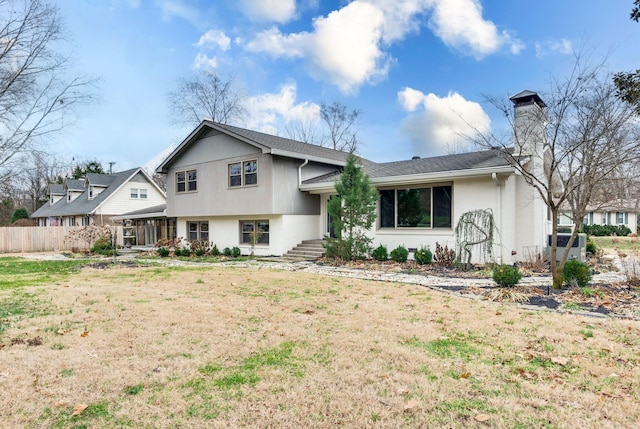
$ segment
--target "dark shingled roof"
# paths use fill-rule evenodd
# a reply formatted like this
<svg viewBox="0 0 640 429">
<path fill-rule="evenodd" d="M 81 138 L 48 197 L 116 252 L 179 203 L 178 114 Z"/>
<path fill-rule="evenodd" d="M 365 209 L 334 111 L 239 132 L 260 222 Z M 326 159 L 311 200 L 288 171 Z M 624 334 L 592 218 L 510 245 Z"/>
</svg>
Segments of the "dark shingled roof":
<svg viewBox="0 0 640 429">
<path fill-rule="evenodd" d="M 140 167 L 113 174 L 103 176 L 111 176 L 100 183 L 110 180 L 110 185 L 93 199 L 89 200 L 88 195 L 88 189 L 83 186 L 80 188 L 84 191 L 71 202 L 67 202 L 66 198 L 61 199 L 52 205 L 47 203 L 31 214 L 31 218 L 51 217 L 77 215 L 85 215 L 93 213 L 100 205 L 131 177 L 142 169 Z M 71 182 L 73 186 L 77 186 L 77 182 L 84 184 L 84 180 L 75 180 L 71 179 L 66 182 Z"/>
<path fill-rule="evenodd" d="M 315 157 L 323 158 L 344 163 L 349 152 L 340 151 L 332 149 L 277 136 L 241 128 L 229 125 L 215 123 L 216 126 L 223 129 L 269 148 Z"/>
</svg>

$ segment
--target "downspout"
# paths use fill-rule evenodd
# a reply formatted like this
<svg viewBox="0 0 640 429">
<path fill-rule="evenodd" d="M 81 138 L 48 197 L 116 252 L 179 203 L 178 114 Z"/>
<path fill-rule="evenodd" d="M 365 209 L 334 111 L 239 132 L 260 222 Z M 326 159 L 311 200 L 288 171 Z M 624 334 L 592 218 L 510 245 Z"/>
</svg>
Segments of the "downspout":
<svg viewBox="0 0 640 429">
<path fill-rule="evenodd" d="M 501 185 L 496 173 L 494 172 L 491 177 L 496 186 L 496 203 L 497 207 L 496 214 L 496 224 L 500 232 L 502 231 L 501 216 L 502 209 L 501 200 Z M 503 262 L 502 254 L 503 250 L 502 241 L 502 237 L 499 233 L 500 240 L 499 244 L 500 252 L 496 262 L 501 265 Z"/>
<path fill-rule="evenodd" d="M 308 164 L 310 160 L 306 159 L 305 160 L 298 168 L 298 183 L 299 187 L 301 186 L 302 182 L 302 168 Z"/>
</svg>

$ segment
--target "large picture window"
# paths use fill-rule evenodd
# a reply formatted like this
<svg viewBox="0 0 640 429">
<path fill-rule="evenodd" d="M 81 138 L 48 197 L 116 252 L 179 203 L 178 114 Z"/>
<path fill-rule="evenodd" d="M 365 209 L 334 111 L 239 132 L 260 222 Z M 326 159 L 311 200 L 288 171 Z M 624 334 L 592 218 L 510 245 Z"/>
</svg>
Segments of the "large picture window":
<svg viewBox="0 0 640 429">
<path fill-rule="evenodd" d="M 241 243 L 252 245 L 252 241 L 255 240 L 255 244 L 269 244 L 269 220 L 253 220 L 249 221 L 240 221 L 241 237 Z"/>
<path fill-rule="evenodd" d="M 176 192 L 179 193 L 188 192 L 192 192 L 197 191 L 197 170 L 188 170 L 184 171 L 179 171 L 175 173 L 176 181 Z"/>
<path fill-rule="evenodd" d="M 432 187 L 380 190 L 380 228 L 451 228 L 452 223 L 451 218 L 452 186 Z"/>
<path fill-rule="evenodd" d="M 228 165 L 229 187 L 237 187 L 257 185 L 258 183 L 258 178 L 257 174 L 258 170 L 257 160 L 251 160 L 242 162 L 232 163 Z"/>
<path fill-rule="evenodd" d="M 209 226 L 208 222 L 187 222 L 188 232 L 188 236 L 190 241 L 209 241 Z"/>
</svg>

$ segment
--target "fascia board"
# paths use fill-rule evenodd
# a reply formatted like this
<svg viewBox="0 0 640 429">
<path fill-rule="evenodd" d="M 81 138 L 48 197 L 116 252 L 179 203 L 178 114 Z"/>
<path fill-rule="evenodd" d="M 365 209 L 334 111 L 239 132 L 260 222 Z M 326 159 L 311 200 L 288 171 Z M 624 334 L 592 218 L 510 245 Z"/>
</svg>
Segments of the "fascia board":
<svg viewBox="0 0 640 429">
<path fill-rule="evenodd" d="M 270 152 L 273 155 L 286 157 L 290 158 L 301 159 L 305 159 L 310 161 L 323 163 L 332 165 L 341 166 L 345 166 L 347 161 L 339 161 L 327 158 L 309 155 L 296 152 L 288 151 L 277 149 L 271 149 Z"/>
<path fill-rule="evenodd" d="M 421 174 L 416 174 L 397 176 L 390 176 L 370 178 L 370 183 L 377 187 L 404 185 L 425 183 L 441 181 L 447 181 L 491 175 L 492 173 L 501 174 L 507 173 L 511 174 L 515 172 L 514 168 L 509 166 L 499 167 L 500 168 L 492 167 L 479 169 L 463 170 L 457 170 L 441 172 Z M 324 193 L 334 191 L 333 183 L 317 183 L 313 184 L 303 185 L 299 187 L 300 190 L 312 193 Z"/>
</svg>

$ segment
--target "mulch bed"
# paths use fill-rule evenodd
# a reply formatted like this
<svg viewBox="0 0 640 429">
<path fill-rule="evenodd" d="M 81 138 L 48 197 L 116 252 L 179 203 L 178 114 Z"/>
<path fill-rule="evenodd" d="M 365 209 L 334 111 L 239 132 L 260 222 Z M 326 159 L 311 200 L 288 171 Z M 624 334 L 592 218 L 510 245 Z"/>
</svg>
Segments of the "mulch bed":
<svg viewBox="0 0 640 429">
<path fill-rule="evenodd" d="M 620 317 L 627 317 L 640 318 L 640 288 L 629 285 L 625 282 L 611 283 L 592 283 L 584 288 L 568 286 L 558 291 L 550 287 L 530 286 L 517 286 L 511 290 L 517 293 L 525 295 L 528 299 L 527 305 L 531 305 L 570 312 L 587 312 Z M 487 279 L 487 272 L 478 268 L 470 271 L 466 271 L 435 265 L 420 265 L 414 262 L 398 263 L 391 261 L 343 261 L 339 263 L 332 260 L 323 259 L 316 262 L 322 265 L 340 266 L 349 268 L 422 275 L 437 276 L 448 278 L 482 278 Z M 439 286 L 438 289 L 465 294 L 484 295 L 496 287 Z M 550 277 L 550 273 L 540 271 L 534 272 L 528 271 L 527 275 Z M 597 269 L 601 272 L 614 269 L 603 265 L 598 265 Z"/>
</svg>

